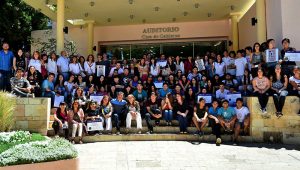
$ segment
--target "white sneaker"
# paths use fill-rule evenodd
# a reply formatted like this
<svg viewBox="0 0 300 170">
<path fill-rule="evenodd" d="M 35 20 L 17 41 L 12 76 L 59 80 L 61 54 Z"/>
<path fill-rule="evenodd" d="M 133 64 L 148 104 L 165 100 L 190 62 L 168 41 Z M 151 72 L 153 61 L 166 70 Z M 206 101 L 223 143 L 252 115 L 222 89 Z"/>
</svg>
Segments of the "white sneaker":
<svg viewBox="0 0 300 170">
<path fill-rule="evenodd" d="M 222 142 L 221 138 L 217 138 L 216 141 L 216 145 L 219 146 L 220 146 L 221 142 Z"/>
</svg>

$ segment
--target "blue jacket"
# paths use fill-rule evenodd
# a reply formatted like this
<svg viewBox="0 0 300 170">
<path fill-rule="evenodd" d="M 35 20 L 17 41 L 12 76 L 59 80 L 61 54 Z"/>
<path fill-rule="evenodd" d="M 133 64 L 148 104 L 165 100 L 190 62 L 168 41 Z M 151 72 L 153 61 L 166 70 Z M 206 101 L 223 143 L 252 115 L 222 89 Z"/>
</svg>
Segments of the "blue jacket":
<svg viewBox="0 0 300 170">
<path fill-rule="evenodd" d="M 7 71 L 11 71 L 12 69 L 13 58 L 14 56 L 12 52 L 10 51 L 9 50 L 6 54 L 3 49 L 1 52 L 0 50 L 0 70 Z"/>
<path fill-rule="evenodd" d="M 113 114 L 124 115 L 122 114 L 127 114 L 127 105 L 126 107 L 127 102 L 124 100 L 118 101 L 120 100 L 115 99 L 113 99 L 112 98 L 111 103 L 113 107 Z"/>
</svg>

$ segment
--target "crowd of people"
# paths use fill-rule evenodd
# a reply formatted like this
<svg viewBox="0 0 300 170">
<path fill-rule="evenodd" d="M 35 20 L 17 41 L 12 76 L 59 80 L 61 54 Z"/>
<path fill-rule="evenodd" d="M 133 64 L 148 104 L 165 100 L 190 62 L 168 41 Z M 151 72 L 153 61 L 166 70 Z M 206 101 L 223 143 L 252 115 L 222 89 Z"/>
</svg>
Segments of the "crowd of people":
<svg viewBox="0 0 300 170">
<path fill-rule="evenodd" d="M 270 39 L 262 44 L 256 43 L 251 47 L 236 51 L 224 51 L 222 55 L 212 52 L 208 52 L 203 56 L 192 57 L 188 55 L 186 60 L 179 56 L 166 56 L 162 54 L 158 57 L 146 54 L 137 59 L 119 61 L 115 58 L 108 59 L 106 53 L 98 54 L 96 58 L 92 55 L 85 56 L 73 55 L 69 56 L 64 50 L 59 56 L 53 52 L 49 54 L 36 51 L 31 56 L 20 49 L 15 54 L 9 50 L 9 43 L 3 43 L 3 49 L 0 53 L 0 90 L 7 90 L 18 96 L 25 97 L 51 97 L 51 107 L 58 107 L 54 116 L 55 120 L 53 127 L 57 135 L 63 129 L 67 138 L 69 129 L 72 143 L 77 133 L 82 144 L 82 133 L 86 131 L 90 134 L 101 134 L 103 130 L 111 133 L 113 125 L 117 130 L 116 134 L 120 135 L 120 126 L 125 125 L 127 129 L 131 128 L 131 121 L 135 119 L 139 135 L 142 132 L 142 120 L 146 119 L 149 134 L 154 133 L 153 126 L 159 126 L 162 119 L 166 121 L 167 126 L 172 126 L 172 120 L 178 119 L 181 134 L 188 133 L 188 126 L 196 126 L 198 135 L 203 135 L 203 129 L 208 123 L 217 139 L 217 144 L 221 144 L 221 129 L 229 133 L 233 133 L 233 140 L 236 142 L 242 128 L 245 134 L 249 134 L 249 121 L 250 114 L 241 97 L 246 96 L 258 96 L 262 118 L 269 118 L 270 114 L 267 110 L 268 96 L 272 96 L 276 110 L 275 114 L 279 118 L 284 115 L 282 109 L 287 95 L 300 95 L 300 68 L 292 61 L 286 61 L 284 56 L 286 51 L 295 51 L 294 48 L 289 47 L 290 39 L 282 39 L 282 49 L 279 53 L 279 60 L 274 62 L 267 62 L 265 51 L 275 49 L 275 39 Z M 240 94 L 236 101 L 230 102 L 227 97 L 230 94 Z M 63 101 L 55 103 L 56 98 L 63 96 Z M 98 102 L 94 96 L 102 96 Z M 210 99 L 197 96 L 210 96 Z"/>
</svg>

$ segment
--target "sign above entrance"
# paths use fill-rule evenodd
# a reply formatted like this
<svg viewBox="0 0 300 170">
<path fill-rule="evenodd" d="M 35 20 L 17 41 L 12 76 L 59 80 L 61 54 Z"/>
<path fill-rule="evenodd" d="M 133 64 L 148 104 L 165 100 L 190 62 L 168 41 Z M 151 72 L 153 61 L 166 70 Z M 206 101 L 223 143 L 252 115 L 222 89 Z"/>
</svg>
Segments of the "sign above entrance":
<svg viewBox="0 0 300 170">
<path fill-rule="evenodd" d="M 144 39 L 167 39 L 180 38 L 180 33 L 179 35 L 180 28 L 178 27 L 159 27 L 157 28 L 147 28 L 143 29 L 141 38 Z"/>
</svg>

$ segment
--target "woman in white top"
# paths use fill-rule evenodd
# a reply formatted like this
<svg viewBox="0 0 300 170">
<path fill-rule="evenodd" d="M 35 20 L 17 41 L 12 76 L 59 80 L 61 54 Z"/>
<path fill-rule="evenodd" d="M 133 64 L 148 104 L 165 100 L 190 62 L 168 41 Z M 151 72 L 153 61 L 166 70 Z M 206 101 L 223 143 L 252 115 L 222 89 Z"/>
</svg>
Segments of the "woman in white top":
<svg viewBox="0 0 300 170">
<path fill-rule="evenodd" d="M 126 125 L 127 131 L 130 127 L 131 129 L 131 123 L 132 119 L 135 119 L 136 121 L 138 132 L 138 134 L 141 134 L 142 126 L 142 121 L 140 111 L 140 107 L 139 102 L 136 101 L 134 96 L 131 94 L 127 96 L 128 100 L 128 108 L 129 112 L 127 114 L 126 121 Z"/>
<path fill-rule="evenodd" d="M 157 77 L 160 72 L 160 68 L 158 64 L 156 63 L 156 59 L 155 58 L 151 58 L 150 63 L 150 73 L 155 79 Z"/>
<path fill-rule="evenodd" d="M 72 74 L 76 76 L 78 76 L 80 73 L 82 69 L 80 65 L 77 61 L 77 57 L 75 56 L 73 56 L 70 64 L 69 65 L 69 70 L 71 73 Z"/>
<path fill-rule="evenodd" d="M 57 57 L 55 53 L 54 52 L 50 54 L 50 57 L 47 64 L 47 69 L 49 73 L 51 73 L 55 74 L 55 77 L 57 77 L 57 64 L 56 60 L 57 62 Z"/>
<path fill-rule="evenodd" d="M 176 72 L 175 70 L 176 74 L 178 70 L 181 70 L 184 75 L 184 63 L 181 61 L 180 56 L 176 56 L 174 63 L 176 67 Z"/>
<path fill-rule="evenodd" d="M 214 61 L 213 67 L 215 71 L 215 74 L 218 74 L 220 78 L 223 78 L 225 71 L 225 64 L 222 60 L 222 59 L 221 55 L 217 55 L 217 59 L 215 63 Z"/>
<path fill-rule="evenodd" d="M 41 74 L 41 68 L 40 53 L 37 51 L 36 50 L 33 54 L 33 58 L 31 59 L 30 60 L 28 65 L 28 69 L 30 66 L 36 67 L 34 68 L 39 71 Z"/>
<path fill-rule="evenodd" d="M 88 55 L 87 59 L 88 60 L 84 62 L 84 68 L 87 75 L 91 75 L 95 74 L 95 68 L 96 68 L 94 60 L 94 56 L 92 55 Z"/>
</svg>

